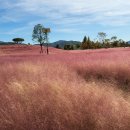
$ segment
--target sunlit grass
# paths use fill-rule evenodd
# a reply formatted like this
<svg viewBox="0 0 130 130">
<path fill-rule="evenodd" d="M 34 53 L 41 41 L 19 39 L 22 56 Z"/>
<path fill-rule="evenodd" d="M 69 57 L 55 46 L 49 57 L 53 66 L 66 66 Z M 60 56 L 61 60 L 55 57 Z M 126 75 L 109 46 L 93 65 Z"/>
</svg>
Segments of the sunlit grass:
<svg viewBox="0 0 130 130">
<path fill-rule="evenodd" d="M 82 53 L 63 52 L 58 53 L 58 50 L 53 50 L 57 53 L 53 54 L 53 53 L 48 56 L 44 55 L 38 55 L 32 54 L 24 56 L 16 55 L 12 56 L 9 54 L 3 57 L 2 55 L 0 58 L 1 66 L 0 73 L 0 129 L 3 130 L 130 130 L 130 107 L 129 84 L 127 84 L 127 90 L 121 89 L 126 85 L 124 81 L 127 77 L 129 80 L 129 58 L 128 56 L 129 52 L 122 51 L 122 56 L 114 58 L 122 50 L 113 50 L 111 53 L 107 49 L 107 53 L 103 52 L 98 53 L 93 51 L 91 55 L 86 55 L 87 51 L 81 52 Z M 118 61 L 123 58 L 124 55 L 127 56 L 123 63 Z M 117 51 L 116 55 L 115 51 Z"/>
</svg>

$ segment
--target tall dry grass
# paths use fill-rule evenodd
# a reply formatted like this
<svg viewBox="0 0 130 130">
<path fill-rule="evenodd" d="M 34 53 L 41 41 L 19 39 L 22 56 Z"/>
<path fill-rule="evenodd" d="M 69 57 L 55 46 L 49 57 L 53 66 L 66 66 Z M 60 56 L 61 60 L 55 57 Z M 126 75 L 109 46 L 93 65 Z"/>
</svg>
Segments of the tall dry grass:
<svg viewBox="0 0 130 130">
<path fill-rule="evenodd" d="M 110 83 L 101 83 L 96 81 L 90 82 L 86 82 L 73 68 L 67 67 L 65 63 L 53 62 L 54 63 L 48 62 L 39 61 L 31 60 L 33 61 L 12 62 L 8 62 L 8 64 L 1 64 L 0 75 L 0 130 L 130 130 L 130 104 L 129 95 L 127 96 L 125 92 L 116 88 Z"/>
</svg>

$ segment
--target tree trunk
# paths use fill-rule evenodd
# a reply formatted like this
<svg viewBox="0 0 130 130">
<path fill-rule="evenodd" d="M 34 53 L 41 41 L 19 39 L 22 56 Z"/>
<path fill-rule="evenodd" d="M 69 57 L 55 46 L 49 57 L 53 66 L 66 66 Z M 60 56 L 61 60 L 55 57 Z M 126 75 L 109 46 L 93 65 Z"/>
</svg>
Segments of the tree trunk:
<svg viewBox="0 0 130 130">
<path fill-rule="evenodd" d="M 43 53 L 43 48 L 42 43 L 40 43 L 40 47 L 41 47 L 40 53 Z"/>
<path fill-rule="evenodd" d="M 48 43 L 47 44 L 47 56 L 49 54 Z"/>
</svg>

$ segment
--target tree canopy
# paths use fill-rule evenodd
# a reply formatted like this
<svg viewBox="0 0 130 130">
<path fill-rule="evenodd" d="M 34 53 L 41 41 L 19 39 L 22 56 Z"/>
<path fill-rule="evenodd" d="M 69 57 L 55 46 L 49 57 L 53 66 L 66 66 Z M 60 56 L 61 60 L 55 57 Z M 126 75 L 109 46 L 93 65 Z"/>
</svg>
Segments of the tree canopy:
<svg viewBox="0 0 130 130">
<path fill-rule="evenodd" d="M 32 37 L 32 40 L 37 42 L 41 44 L 43 44 L 44 43 L 46 39 L 45 38 L 45 32 L 42 30 L 44 30 L 44 26 L 40 24 L 38 24 L 34 26 Z"/>
<path fill-rule="evenodd" d="M 17 44 L 19 44 L 23 42 L 25 40 L 22 38 L 15 38 L 11 40 Z"/>
<path fill-rule="evenodd" d="M 93 41 L 88 37 L 84 36 L 83 40 L 80 46 L 81 49 L 91 49 L 106 48 L 121 47 L 130 47 L 130 44 L 129 43 L 124 41 L 124 40 L 116 38 L 118 37 L 116 36 L 112 36 L 110 39 L 105 37 L 107 36 L 106 33 L 102 32 L 99 32 L 98 35 L 99 41 L 97 40 L 98 41 Z"/>
<path fill-rule="evenodd" d="M 103 43 L 107 35 L 105 35 L 107 34 L 103 32 L 99 32 L 98 35 L 99 40 L 102 44 Z"/>
</svg>

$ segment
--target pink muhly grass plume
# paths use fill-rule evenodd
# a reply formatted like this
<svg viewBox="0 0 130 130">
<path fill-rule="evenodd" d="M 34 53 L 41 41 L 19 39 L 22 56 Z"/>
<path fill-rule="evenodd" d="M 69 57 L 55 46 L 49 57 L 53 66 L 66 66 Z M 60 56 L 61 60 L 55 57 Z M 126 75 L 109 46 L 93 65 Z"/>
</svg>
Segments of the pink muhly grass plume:
<svg viewBox="0 0 130 130">
<path fill-rule="evenodd" d="M 6 47 L 2 49 L 2 54 L 0 54 L 0 101 L 0 129 L 3 130 L 130 130 L 130 107 L 129 84 L 129 68 L 130 62 L 128 54 L 130 53 L 128 49 L 107 49 L 84 51 L 64 51 L 51 48 L 50 51 L 51 51 L 50 55 L 46 56 L 45 54 L 41 55 L 37 53 L 38 46 L 30 47 L 31 52 L 24 53 L 24 51 L 28 51 L 23 49 L 20 53 L 16 51 L 16 47 L 12 45 L 9 51 Z M 126 79 L 128 80 L 128 84 L 126 84 Z M 16 54 L 11 51 L 15 50 Z M 123 87 L 129 88 L 124 90 Z"/>
</svg>

